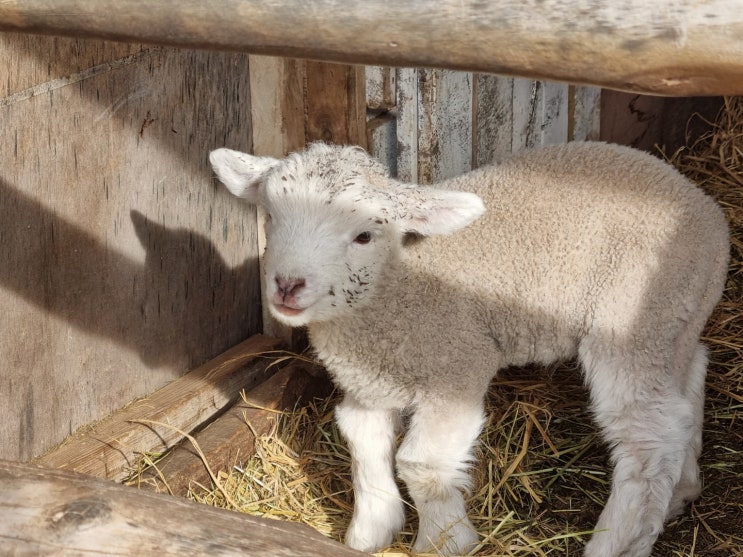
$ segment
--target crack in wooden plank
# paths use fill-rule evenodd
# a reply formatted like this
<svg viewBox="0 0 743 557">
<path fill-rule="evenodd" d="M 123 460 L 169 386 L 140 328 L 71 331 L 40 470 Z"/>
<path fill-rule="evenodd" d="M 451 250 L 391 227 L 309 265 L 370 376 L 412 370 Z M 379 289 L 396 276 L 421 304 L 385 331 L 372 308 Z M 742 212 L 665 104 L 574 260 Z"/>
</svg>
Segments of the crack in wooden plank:
<svg viewBox="0 0 743 557">
<path fill-rule="evenodd" d="M 96 65 L 76 73 L 39 84 L 29 88 L 22 90 L 11 95 L 0 99 L 0 108 L 4 108 L 23 101 L 42 95 L 47 94 L 53 91 L 118 69 L 140 61 L 162 50 L 162 47 L 154 47 L 149 49 L 120 58 L 120 59 Z"/>
</svg>

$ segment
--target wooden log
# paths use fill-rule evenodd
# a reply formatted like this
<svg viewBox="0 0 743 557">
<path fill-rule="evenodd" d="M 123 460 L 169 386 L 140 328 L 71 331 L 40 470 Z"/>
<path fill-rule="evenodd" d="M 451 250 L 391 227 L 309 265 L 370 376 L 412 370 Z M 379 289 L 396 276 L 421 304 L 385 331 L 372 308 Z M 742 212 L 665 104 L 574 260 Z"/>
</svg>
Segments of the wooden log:
<svg viewBox="0 0 743 557">
<path fill-rule="evenodd" d="M 0 460 L 0 545 L 3 554 L 21 557 L 42 555 L 51 556 L 97 556 L 106 555 L 129 556 L 153 555 L 164 556 L 205 555 L 256 557 L 272 556 L 293 557 L 358 557 L 366 555 L 339 544 L 300 524 L 261 519 L 192 502 L 185 499 L 140 491 L 110 482 L 71 472 Z"/>
<path fill-rule="evenodd" d="M 445 67 L 599 85 L 603 87 L 669 95 L 743 94 L 743 11 L 738 0 L 666 0 L 661 4 L 639 0 L 618 3 L 614 0 L 492 0 L 412 0 L 392 3 L 379 0 L 317 0 L 310 2 L 291 0 L 227 0 L 205 3 L 198 0 L 164 0 L 154 3 L 137 0 L 6 0 L 0 3 L 0 30 L 105 38 L 196 47 L 244 50 L 254 53 L 379 65 Z"/>
<path fill-rule="evenodd" d="M 74 435 L 57 448 L 36 460 L 47 467 L 75 471 L 117 481 L 125 478 L 143 453 L 162 453 L 182 440 L 183 432 L 189 433 L 210 419 L 223 408 L 237 399 L 242 389 L 249 388 L 262 381 L 273 371 L 268 369 L 272 360 L 268 355 L 279 348 L 280 340 L 260 335 L 256 335 L 146 397 L 127 406 L 89 429 Z"/>
<path fill-rule="evenodd" d="M 207 427 L 192 436 L 197 445 L 201 456 L 190 441 L 184 441 L 154 466 L 129 483 L 143 489 L 185 497 L 193 484 L 209 485 L 210 473 L 206 466 L 204 460 L 213 472 L 229 469 L 236 464 L 242 464 L 254 453 L 256 438 L 270 433 L 276 425 L 280 411 L 293 408 L 302 402 L 310 400 L 315 397 L 328 396 L 332 387 L 320 367 L 303 361 L 295 360 L 249 392 L 237 403 Z"/>
</svg>

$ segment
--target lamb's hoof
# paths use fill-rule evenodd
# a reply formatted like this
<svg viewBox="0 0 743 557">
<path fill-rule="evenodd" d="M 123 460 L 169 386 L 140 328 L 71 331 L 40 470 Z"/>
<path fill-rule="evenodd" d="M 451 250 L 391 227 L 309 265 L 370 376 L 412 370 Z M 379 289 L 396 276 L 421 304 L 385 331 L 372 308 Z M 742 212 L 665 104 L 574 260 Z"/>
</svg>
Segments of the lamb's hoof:
<svg viewBox="0 0 743 557">
<path fill-rule="evenodd" d="M 357 550 L 369 553 L 373 553 L 390 546 L 395 536 L 404 527 L 404 513 L 401 507 L 399 510 L 390 511 L 382 517 L 378 517 L 377 521 L 366 521 L 353 519 L 346 534 L 345 544 Z"/>
</svg>

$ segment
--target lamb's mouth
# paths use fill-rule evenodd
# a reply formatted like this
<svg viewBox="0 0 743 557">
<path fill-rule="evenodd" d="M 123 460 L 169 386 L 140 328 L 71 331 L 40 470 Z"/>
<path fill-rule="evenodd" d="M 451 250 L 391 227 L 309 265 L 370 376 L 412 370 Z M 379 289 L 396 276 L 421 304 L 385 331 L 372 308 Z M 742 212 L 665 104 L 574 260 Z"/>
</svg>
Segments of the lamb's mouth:
<svg viewBox="0 0 743 557">
<path fill-rule="evenodd" d="M 285 316 L 292 317 L 297 316 L 304 312 L 305 308 L 299 308 L 293 307 L 283 304 L 278 304 L 274 303 L 273 306 L 276 311 L 281 314 Z"/>
</svg>

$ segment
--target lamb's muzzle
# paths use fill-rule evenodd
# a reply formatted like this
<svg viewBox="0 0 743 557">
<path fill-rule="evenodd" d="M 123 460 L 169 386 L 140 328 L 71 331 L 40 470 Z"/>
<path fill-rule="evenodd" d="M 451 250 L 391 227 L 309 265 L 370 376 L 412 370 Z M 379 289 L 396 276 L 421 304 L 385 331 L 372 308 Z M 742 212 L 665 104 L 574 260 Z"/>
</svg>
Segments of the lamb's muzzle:
<svg viewBox="0 0 743 557">
<path fill-rule="evenodd" d="M 305 309 L 298 300 L 297 297 L 306 284 L 305 278 L 287 278 L 280 276 L 275 276 L 274 280 L 276 288 L 271 300 L 273 309 L 280 314 L 284 316 L 291 317 L 297 316 L 302 313 Z"/>
</svg>

